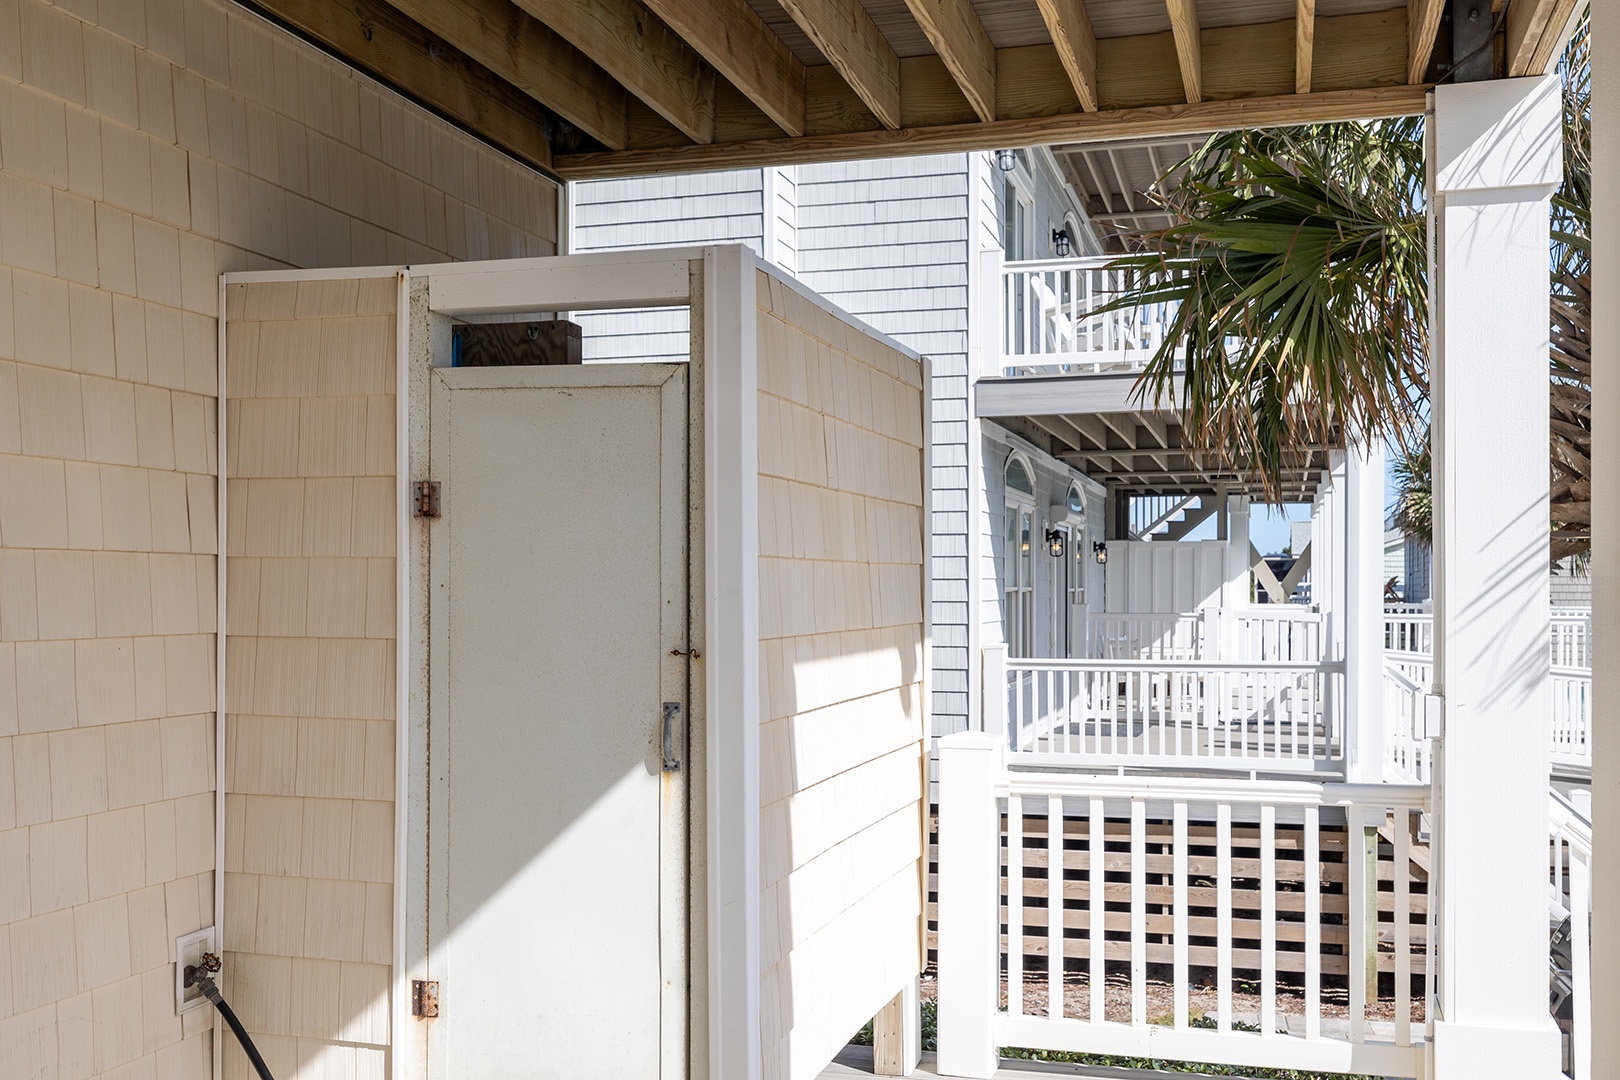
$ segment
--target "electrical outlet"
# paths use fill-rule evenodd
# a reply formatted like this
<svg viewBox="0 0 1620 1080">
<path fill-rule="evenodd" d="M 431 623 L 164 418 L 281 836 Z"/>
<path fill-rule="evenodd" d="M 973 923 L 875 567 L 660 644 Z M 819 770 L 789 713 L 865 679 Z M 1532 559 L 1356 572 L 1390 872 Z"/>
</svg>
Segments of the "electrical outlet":
<svg viewBox="0 0 1620 1080">
<path fill-rule="evenodd" d="M 177 1014 L 182 1014 L 208 1002 L 197 985 L 185 986 L 184 973 L 186 968 L 200 966 L 203 953 L 217 953 L 214 927 L 210 926 L 178 938 L 175 943 L 175 953 L 177 960 L 175 970 L 175 998 Z"/>
</svg>

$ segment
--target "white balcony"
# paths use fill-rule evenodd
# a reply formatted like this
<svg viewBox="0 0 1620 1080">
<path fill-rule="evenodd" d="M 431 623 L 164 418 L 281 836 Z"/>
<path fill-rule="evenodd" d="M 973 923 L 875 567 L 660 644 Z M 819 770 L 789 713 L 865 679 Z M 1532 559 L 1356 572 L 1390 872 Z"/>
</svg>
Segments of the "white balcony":
<svg viewBox="0 0 1620 1080">
<path fill-rule="evenodd" d="M 1013 376 L 1068 374 L 1087 375 L 1138 373 L 1161 347 L 1176 307 L 1172 304 L 1158 304 L 1106 312 L 1099 311 L 1136 284 L 1137 273 L 1108 267 L 1117 256 L 1005 263 L 999 267 L 1000 334 L 998 375 Z"/>
</svg>

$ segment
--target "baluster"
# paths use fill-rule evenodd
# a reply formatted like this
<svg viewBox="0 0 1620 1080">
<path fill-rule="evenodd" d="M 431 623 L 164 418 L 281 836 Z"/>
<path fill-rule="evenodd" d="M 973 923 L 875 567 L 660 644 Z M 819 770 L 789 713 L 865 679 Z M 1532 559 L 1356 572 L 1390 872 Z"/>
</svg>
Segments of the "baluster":
<svg viewBox="0 0 1620 1080">
<path fill-rule="evenodd" d="M 1131 800 L 1131 865 L 1130 870 L 1131 892 L 1131 1019 L 1133 1026 L 1143 1026 L 1146 1022 L 1146 947 L 1145 879 L 1146 849 L 1145 804 L 1139 797 Z"/>
<path fill-rule="evenodd" d="M 1217 1029 L 1222 1032 L 1231 1031 L 1233 978 L 1232 843 L 1232 806 L 1222 801 L 1217 807 Z"/>
<path fill-rule="evenodd" d="M 1315 806 L 1306 806 L 1305 811 L 1304 841 L 1305 845 L 1305 1015 L 1307 1040 L 1320 1038 L 1321 932 L 1321 889 L 1319 809 Z"/>
<path fill-rule="evenodd" d="M 1347 810 L 1346 844 L 1345 848 L 1348 865 L 1347 897 L 1349 928 L 1348 956 L 1350 1011 L 1349 1022 L 1351 1043 L 1365 1042 L 1366 1026 L 1368 955 L 1370 951 L 1376 958 L 1376 939 L 1368 941 L 1369 924 L 1376 928 L 1376 905 L 1370 916 L 1367 910 L 1368 888 L 1367 842 L 1363 807 L 1352 804 Z"/>
<path fill-rule="evenodd" d="M 1090 1022 L 1100 1024 L 1105 1018 L 1106 958 L 1105 896 L 1105 827 L 1104 806 L 1101 798 L 1094 796 L 1089 799 L 1088 816 L 1089 835 L 1088 846 L 1088 935 L 1089 939 L 1088 978 L 1090 997 Z"/>
<path fill-rule="evenodd" d="M 1008 946 L 1007 950 L 1008 1016 L 1017 1016 L 1022 1014 L 1024 935 L 1025 924 L 1022 889 L 1023 865 L 1023 813 L 1022 796 L 1011 793 L 1008 798 L 1007 833 L 1007 880 Z"/>
<path fill-rule="evenodd" d="M 1186 802 L 1178 801 L 1173 804 L 1173 941 L 1174 1027 L 1178 1030 L 1185 1030 L 1188 1026 L 1189 984 L 1188 961 L 1189 954 L 1188 869 L 1188 807 Z"/>
<path fill-rule="evenodd" d="M 1064 829 L 1063 802 L 1060 797 L 1049 797 L 1047 808 L 1048 980 L 1048 1018 L 1061 1020 L 1064 1016 L 1063 987 L 1063 975 L 1065 963 L 1064 940 Z"/>
<path fill-rule="evenodd" d="M 1410 810 L 1398 808 L 1393 811 L 1393 862 L 1394 906 L 1393 943 L 1395 966 L 1395 1019 L 1396 1045 L 1403 1046 L 1411 1045 L 1410 988 L 1411 976 L 1410 931 Z"/>
<path fill-rule="evenodd" d="M 1260 842 L 1261 846 L 1261 969 L 1262 994 L 1259 1026 L 1262 1035 L 1270 1035 L 1276 1031 L 1276 878 L 1275 857 L 1276 851 L 1275 828 L 1276 807 L 1268 803 L 1261 806 Z"/>
</svg>

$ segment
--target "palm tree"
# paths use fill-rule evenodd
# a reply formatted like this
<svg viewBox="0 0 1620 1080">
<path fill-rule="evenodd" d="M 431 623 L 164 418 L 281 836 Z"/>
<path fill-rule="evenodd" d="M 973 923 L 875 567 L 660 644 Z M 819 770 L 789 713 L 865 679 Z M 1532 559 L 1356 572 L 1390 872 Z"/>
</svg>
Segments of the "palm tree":
<svg viewBox="0 0 1620 1080">
<path fill-rule="evenodd" d="M 1141 237 L 1143 253 L 1116 260 L 1138 283 L 1108 305 L 1116 310 L 1169 300 L 1180 305 L 1164 344 L 1147 365 L 1137 390 L 1144 400 L 1181 409 L 1188 442 L 1208 455 L 1246 461 L 1273 499 L 1280 497 L 1280 476 L 1302 444 L 1394 442 L 1403 488 L 1400 510 L 1410 532 L 1429 534 L 1427 267 L 1422 120 L 1409 119 L 1216 134 L 1162 177 L 1153 195 L 1177 218 L 1175 224 Z M 1552 558 L 1578 553 L 1590 543 L 1590 74 L 1587 31 L 1583 22 L 1565 55 L 1565 181 L 1554 199 L 1551 296 Z"/>
</svg>

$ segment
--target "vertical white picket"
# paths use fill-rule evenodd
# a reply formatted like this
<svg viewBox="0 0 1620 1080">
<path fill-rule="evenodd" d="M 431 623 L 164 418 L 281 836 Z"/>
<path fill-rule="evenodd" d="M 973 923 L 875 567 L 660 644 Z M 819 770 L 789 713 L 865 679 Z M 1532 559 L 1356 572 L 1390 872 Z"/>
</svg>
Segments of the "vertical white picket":
<svg viewBox="0 0 1620 1080">
<path fill-rule="evenodd" d="M 1054 796 L 1047 799 L 1047 827 L 1048 1017 L 1054 1019 L 1063 1019 L 1064 921 L 1064 832 L 1063 799 Z"/>
<path fill-rule="evenodd" d="M 1395 1028 L 1397 1045 L 1410 1045 L 1411 1038 L 1410 995 L 1411 972 L 1410 941 L 1410 811 L 1397 807 L 1393 813 L 1393 920 L 1393 933 L 1395 997 Z"/>
<path fill-rule="evenodd" d="M 1105 1019 L 1106 950 L 1105 905 L 1105 827 L 1104 806 L 1101 798 L 1093 796 L 1089 799 L 1088 818 L 1089 831 L 1088 854 L 1088 899 L 1089 909 L 1088 928 L 1089 944 L 1088 977 L 1090 996 L 1090 1022 L 1099 1023 Z"/>
<path fill-rule="evenodd" d="M 1262 1036 L 1275 1033 L 1276 1003 L 1276 869 L 1275 865 L 1276 845 L 1275 829 L 1276 807 L 1268 803 L 1261 806 L 1260 844 L 1261 848 L 1261 991 L 1260 1028 Z"/>
<path fill-rule="evenodd" d="M 1188 850 L 1188 804 L 1178 800 L 1173 805 L 1172 843 L 1173 849 L 1173 948 L 1174 1028 L 1184 1031 L 1188 1026 L 1189 996 L 1189 973 Z"/>
<path fill-rule="evenodd" d="M 1217 803 L 1217 1029 L 1222 1032 L 1230 1031 L 1232 1016 L 1233 919 L 1232 876 L 1232 808 L 1230 803 Z"/>
<path fill-rule="evenodd" d="M 1139 797 L 1131 800 L 1131 864 L 1130 869 L 1131 891 L 1131 1005 L 1132 1024 L 1140 1026 L 1146 1023 L 1146 918 L 1145 905 L 1146 883 L 1146 843 L 1145 804 Z"/>
<path fill-rule="evenodd" d="M 1311 1039 L 1319 1038 L 1321 1033 L 1320 989 L 1321 985 L 1321 886 L 1319 808 L 1309 805 L 1305 810 L 1304 840 L 1305 848 L 1305 1008 L 1306 1038 Z"/>
<path fill-rule="evenodd" d="M 1367 876 L 1366 844 L 1363 807 L 1351 804 L 1346 811 L 1347 820 L 1345 849 L 1348 868 L 1346 892 L 1348 905 L 1349 943 L 1347 948 L 1350 1009 L 1349 1021 L 1350 1041 L 1357 1044 L 1365 1041 L 1367 962 L 1369 943 L 1367 939 L 1368 914 L 1366 910 Z"/>
<path fill-rule="evenodd" d="M 1022 1014 L 1024 934 L 1025 924 L 1022 887 L 1023 867 L 1023 798 L 1016 794 L 1009 794 L 1007 806 L 1007 867 L 1006 871 L 1007 919 L 1007 1006 L 1010 1017 Z"/>
</svg>

